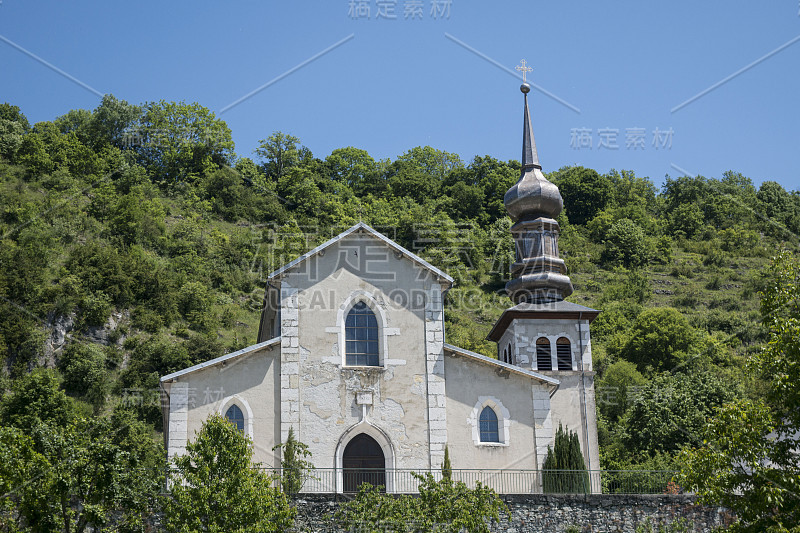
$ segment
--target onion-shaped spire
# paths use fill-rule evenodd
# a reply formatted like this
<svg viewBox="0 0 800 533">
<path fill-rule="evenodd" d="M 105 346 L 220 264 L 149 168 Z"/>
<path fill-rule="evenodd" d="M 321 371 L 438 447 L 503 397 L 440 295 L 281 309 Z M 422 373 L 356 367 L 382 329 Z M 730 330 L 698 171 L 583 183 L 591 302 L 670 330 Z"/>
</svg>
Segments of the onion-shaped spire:
<svg viewBox="0 0 800 533">
<path fill-rule="evenodd" d="M 557 187 L 545 178 L 539 162 L 528 106 L 527 95 L 530 91 L 530 85 L 524 82 L 520 88 L 524 96 L 524 123 L 521 178 L 505 194 L 504 203 L 509 214 L 515 223 L 511 230 L 516 242 L 516 259 L 511 269 L 512 278 L 506 285 L 506 291 L 515 302 L 544 303 L 562 300 L 573 292 L 571 281 L 567 275 L 564 261 L 559 258 L 558 247 L 559 226 L 555 219 L 563 209 L 563 200 Z"/>
</svg>

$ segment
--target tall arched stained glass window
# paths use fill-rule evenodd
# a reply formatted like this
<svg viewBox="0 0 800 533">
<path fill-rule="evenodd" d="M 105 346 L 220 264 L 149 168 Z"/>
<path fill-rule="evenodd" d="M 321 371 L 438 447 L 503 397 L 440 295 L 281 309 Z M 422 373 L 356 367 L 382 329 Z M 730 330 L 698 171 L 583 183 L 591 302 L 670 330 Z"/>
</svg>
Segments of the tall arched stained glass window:
<svg viewBox="0 0 800 533">
<path fill-rule="evenodd" d="M 498 419 L 494 410 L 491 407 L 487 406 L 482 409 L 479 419 L 480 429 L 480 442 L 499 442 Z"/>
<path fill-rule="evenodd" d="M 378 325 L 374 312 L 363 302 L 359 302 L 352 307 L 347 316 L 345 324 L 346 352 L 346 364 L 354 366 L 379 366 L 378 333 Z"/>
<path fill-rule="evenodd" d="M 225 412 L 225 417 L 236 426 L 239 431 L 244 432 L 244 416 L 242 410 L 238 406 L 234 404 Z"/>
</svg>

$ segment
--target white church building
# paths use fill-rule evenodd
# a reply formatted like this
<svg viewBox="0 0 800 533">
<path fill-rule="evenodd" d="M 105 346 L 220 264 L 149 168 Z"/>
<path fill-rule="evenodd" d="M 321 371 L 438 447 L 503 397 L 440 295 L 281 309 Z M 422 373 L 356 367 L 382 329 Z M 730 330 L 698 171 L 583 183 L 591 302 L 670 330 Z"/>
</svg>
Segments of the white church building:
<svg viewBox="0 0 800 533">
<path fill-rule="evenodd" d="M 523 84 L 524 114 L 522 170 L 520 180 L 505 194 L 505 205 L 515 223 L 516 259 L 506 289 L 514 305 L 505 310 L 487 337 L 498 344 L 496 359 L 447 344 L 444 317 L 445 293 L 453 286 L 453 278 L 362 222 L 269 274 L 257 344 L 160 378 L 165 442 L 170 457 L 183 453 L 208 416 L 217 413 L 227 417 L 252 439 L 256 460 L 268 467 L 280 467 L 280 454 L 272 448 L 285 440 L 290 430 L 309 447 L 317 473 L 306 491 L 337 492 L 353 491 L 361 479 L 385 485 L 388 492 L 413 492 L 399 476 L 401 472 L 439 470 L 447 445 L 454 470 L 538 472 L 559 424 L 578 433 L 587 469 L 599 469 L 590 325 L 600 312 L 563 300 L 574 290 L 558 251 L 558 216 L 564 204 L 557 188 L 543 176 L 538 160 L 527 103 L 528 84 Z M 522 488 L 493 484 L 499 492 L 537 492 L 536 480 Z M 219 398 L 202 392 L 220 390 Z"/>
</svg>

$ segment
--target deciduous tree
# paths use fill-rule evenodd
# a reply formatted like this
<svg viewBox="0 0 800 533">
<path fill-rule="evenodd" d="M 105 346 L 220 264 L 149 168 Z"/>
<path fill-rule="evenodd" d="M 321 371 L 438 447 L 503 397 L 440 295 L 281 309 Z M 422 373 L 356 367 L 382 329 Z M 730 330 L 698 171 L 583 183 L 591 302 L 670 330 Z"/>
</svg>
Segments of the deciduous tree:
<svg viewBox="0 0 800 533">
<path fill-rule="evenodd" d="M 551 174 L 551 178 L 559 188 L 564 204 L 566 215 L 571 223 L 583 225 L 606 207 L 613 198 L 613 190 L 611 182 L 607 177 L 598 173 L 592 169 L 577 166 L 563 168 Z"/>
<path fill-rule="evenodd" d="M 289 530 L 293 523 L 295 511 L 290 505 L 287 496 L 273 486 L 273 478 L 252 462 L 253 453 L 252 442 L 233 425 L 220 415 L 213 415 L 206 421 L 194 440 L 187 445 L 186 454 L 174 459 L 170 476 L 170 496 L 164 500 L 164 526 L 166 531 L 174 533 L 198 532 L 219 533 L 280 532 Z"/>
<path fill-rule="evenodd" d="M 699 348 L 699 333 L 694 330 L 685 316 L 675 309 L 665 307 L 647 309 L 638 316 L 630 333 L 628 340 L 622 349 L 621 355 L 627 360 L 636 364 L 641 372 L 646 372 L 649 368 L 656 370 L 672 370 L 687 361 L 690 354 L 696 353 Z"/>
</svg>

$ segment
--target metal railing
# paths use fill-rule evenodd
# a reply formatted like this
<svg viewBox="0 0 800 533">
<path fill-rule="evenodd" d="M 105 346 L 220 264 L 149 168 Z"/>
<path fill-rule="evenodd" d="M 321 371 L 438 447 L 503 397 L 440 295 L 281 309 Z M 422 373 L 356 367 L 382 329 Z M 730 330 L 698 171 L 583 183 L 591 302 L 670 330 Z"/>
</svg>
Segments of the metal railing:
<svg viewBox="0 0 800 533">
<path fill-rule="evenodd" d="M 500 494 L 676 494 L 683 492 L 674 480 L 677 472 L 660 470 L 603 470 L 581 471 L 556 470 L 466 469 L 452 469 L 451 480 L 465 483 L 469 488 L 475 488 L 478 482 Z M 431 474 L 435 480 L 442 480 L 441 470 L 409 469 L 368 469 L 318 468 L 296 472 L 286 471 L 279 468 L 263 468 L 273 475 L 277 485 L 288 475 L 293 476 L 300 493 L 341 493 L 356 492 L 362 483 L 384 486 L 386 491 L 392 493 L 417 493 L 421 482 L 420 475 Z"/>
</svg>

